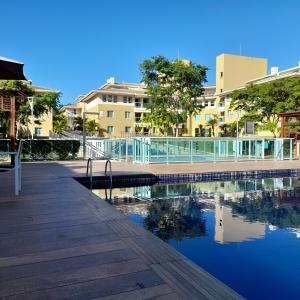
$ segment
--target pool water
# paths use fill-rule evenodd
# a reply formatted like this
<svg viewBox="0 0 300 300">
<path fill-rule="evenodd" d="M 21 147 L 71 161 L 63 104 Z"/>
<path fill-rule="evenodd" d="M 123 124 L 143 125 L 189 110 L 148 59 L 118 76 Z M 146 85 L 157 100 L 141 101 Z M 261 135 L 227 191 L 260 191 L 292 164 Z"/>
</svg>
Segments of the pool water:
<svg viewBox="0 0 300 300">
<path fill-rule="evenodd" d="M 300 178 L 292 178 L 272 178 L 241 181 L 209 182 L 147 186 L 130 188 L 114 189 L 110 201 L 115 207 L 127 215 L 134 221 L 152 232 L 171 246 L 248 299 L 300 299 Z M 105 194 L 103 190 L 93 191 L 102 198 Z"/>
</svg>

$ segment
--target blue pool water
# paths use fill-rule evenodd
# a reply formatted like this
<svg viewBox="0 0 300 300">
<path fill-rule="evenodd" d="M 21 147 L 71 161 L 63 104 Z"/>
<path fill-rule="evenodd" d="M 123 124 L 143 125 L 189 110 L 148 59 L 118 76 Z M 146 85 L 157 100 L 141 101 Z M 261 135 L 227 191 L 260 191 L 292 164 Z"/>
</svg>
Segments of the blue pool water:
<svg viewBox="0 0 300 300">
<path fill-rule="evenodd" d="M 115 207 L 127 214 L 130 218 L 162 239 L 171 246 L 248 299 L 300 299 L 300 178 L 293 178 L 274 178 L 238 181 L 189 183 L 185 184 L 157 185 L 150 187 L 140 187 L 117 189 L 113 190 L 113 196 L 111 202 Z M 103 191 L 97 190 L 97 194 L 103 198 Z"/>
</svg>

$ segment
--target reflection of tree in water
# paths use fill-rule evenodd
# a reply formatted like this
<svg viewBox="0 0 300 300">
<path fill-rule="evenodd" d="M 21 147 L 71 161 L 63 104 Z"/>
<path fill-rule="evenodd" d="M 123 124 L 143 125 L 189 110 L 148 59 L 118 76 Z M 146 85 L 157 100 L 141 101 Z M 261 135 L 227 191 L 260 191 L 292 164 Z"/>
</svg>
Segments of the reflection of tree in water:
<svg viewBox="0 0 300 300">
<path fill-rule="evenodd" d="M 153 201 L 148 208 L 148 214 L 144 221 L 145 228 L 149 230 L 162 239 L 165 240 L 173 239 L 180 240 L 184 237 L 193 237 L 205 235 L 206 232 L 205 221 L 202 210 L 202 205 L 198 203 L 192 198 L 170 199 L 166 199 Z"/>
<path fill-rule="evenodd" d="M 245 216 L 247 220 L 252 221 L 258 221 L 268 223 L 283 228 L 291 227 L 294 228 L 298 228 L 300 225 L 300 210 L 299 203 L 281 203 L 280 200 L 281 196 L 277 193 L 263 192 L 261 197 L 253 196 L 248 195 L 248 196 L 240 199 L 237 202 L 228 200 L 222 202 L 223 204 L 228 205 L 232 208 L 232 213 Z"/>
</svg>

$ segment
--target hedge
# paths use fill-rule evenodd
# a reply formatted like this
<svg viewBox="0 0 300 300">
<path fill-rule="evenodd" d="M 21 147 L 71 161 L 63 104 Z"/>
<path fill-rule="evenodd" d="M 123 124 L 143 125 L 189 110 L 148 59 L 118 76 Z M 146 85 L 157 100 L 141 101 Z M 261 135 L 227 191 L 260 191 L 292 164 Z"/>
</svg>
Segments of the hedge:
<svg viewBox="0 0 300 300">
<path fill-rule="evenodd" d="M 22 155 L 22 160 L 62 160 L 77 159 L 80 147 L 80 141 L 76 140 L 52 140 L 48 139 L 40 140 L 36 139 L 34 140 L 24 140 Z M 0 140 L 0 151 L 8 151 L 9 147 L 9 140 Z"/>
</svg>

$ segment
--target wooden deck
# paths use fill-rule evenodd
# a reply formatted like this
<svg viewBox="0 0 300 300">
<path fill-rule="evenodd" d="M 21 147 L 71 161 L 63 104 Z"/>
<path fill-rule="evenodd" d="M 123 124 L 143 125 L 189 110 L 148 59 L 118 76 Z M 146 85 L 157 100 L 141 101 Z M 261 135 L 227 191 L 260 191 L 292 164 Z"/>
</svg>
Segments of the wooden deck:
<svg viewBox="0 0 300 300">
<path fill-rule="evenodd" d="M 83 171 L 83 164 L 77 166 L 73 164 L 72 169 L 58 163 L 28 163 L 23 165 L 23 189 L 19 197 L 13 196 L 12 174 L 0 173 L 0 298 L 11 299 L 183 299 L 240 299 L 239 295 L 150 233 L 132 222 L 110 205 L 98 198 L 71 177 Z"/>
</svg>

